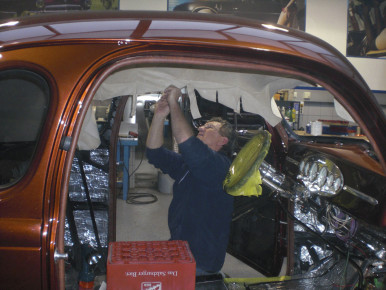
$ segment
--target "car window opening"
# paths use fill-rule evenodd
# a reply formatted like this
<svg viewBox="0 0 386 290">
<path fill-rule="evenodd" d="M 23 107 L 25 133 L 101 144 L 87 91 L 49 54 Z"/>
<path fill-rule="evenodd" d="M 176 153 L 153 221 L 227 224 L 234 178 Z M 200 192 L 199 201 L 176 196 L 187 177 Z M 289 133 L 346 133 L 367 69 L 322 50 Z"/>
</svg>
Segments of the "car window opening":
<svg viewBox="0 0 386 290">
<path fill-rule="evenodd" d="M 198 70 L 183 70 L 176 68 L 137 68 L 128 70 L 122 70 L 109 76 L 98 90 L 85 118 L 81 135 L 79 139 L 77 152 L 72 166 L 69 188 L 69 209 L 66 220 L 65 244 L 70 256 L 70 264 L 77 265 L 88 255 L 96 260 L 92 269 L 96 274 L 105 272 L 108 243 L 112 234 L 107 220 L 111 219 L 108 207 L 111 191 L 109 166 L 112 135 L 115 127 L 119 127 L 115 132 L 117 140 L 116 181 L 114 185 L 115 197 L 135 205 L 151 204 L 158 201 L 156 192 L 171 193 L 173 181 L 167 176 L 154 169 L 141 170 L 147 162 L 144 152 L 147 134 L 154 115 L 155 106 L 161 95 L 162 90 L 173 81 L 183 89 L 179 104 L 185 118 L 189 120 L 195 133 L 200 126 L 215 116 L 228 120 L 232 124 L 238 135 L 233 157 L 261 130 L 276 132 L 275 126 L 283 126 L 289 135 L 298 138 L 326 134 L 321 130 L 317 135 L 314 128 L 310 131 L 304 119 L 308 101 L 303 100 L 309 95 L 303 92 L 304 81 L 261 74 L 238 74 Z M 261 228 L 262 224 L 251 221 L 259 219 L 269 227 L 274 228 L 275 215 L 287 205 L 273 202 L 272 197 L 282 195 L 291 199 L 287 192 L 278 190 L 285 183 L 271 184 L 287 177 L 272 168 L 270 164 L 277 166 L 282 161 L 278 155 L 278 144 L 272 144 L 260 169 L 263 175 L 263 194 L 252 202 L 248 197 L 237 196 L 231 231 L 234 235 L 247 224 Z M 295 268 L 295 273 L 301 273 L 320 262 L 308 258 L 310 250 L 305 241 L 301 242 L 297 259 L 303 263 L 300 268 Z M 252 253 L 236 237 L 229 242 L 228 252 L 245 261 Z M 277 276 L 284 261 L 262 264 L 249 260 L 248 264 L 269 276 Z M 163 130 L 164 146 L 178 152 L 178 147 L 172 136 L 170 119 L 166 118 Z M 295 203 L 295 219 L 302 220 L 306 217 L 297 207 L 302 207 L 303 203 Z M 332 252 L 319 247 L 318 256 L 330 260 Z M 264 255 L 268 258 L 273 253 L 276 241 L 268 241 L 269 247 Z M 117 121 L 117 113 L 123 95 L 127 101 Z M 327 172 L 326 179 L 334 179 L 335 184 L 343 180 L 338 174 L 332 178 Z M 72 280 L 77 271 L 67 271 L 66 280 Z M 236 75 L 241 84 L 235 86 L 228 84 Z M 334 194 L 342 188 L 333 186 L 325 191 Z M 325 232 L 328 226 L 323 224 L 314 224 Z M 304 229 L 298 227 L 294 230 L 303 234 Z M 323 124 L 328 121 L 322 119 L 315 121 Z M 340 124 L 345 121 L 336 120 L 331 123 Z M 90 249 L 84 249 L 85 244 L 90 245 Z M 255 238 L 251 231 L 249 239 Z M 268 175 L 273 176 L 271 180 L 266 179 Z M 350 135 L 348 130 L 342 135 Z M 282 221 L 283 231 L 286 222 Z M 86 254 L 77 255 L 79 251 Z M 329 107 L 334 108 L 333 102 Z M 184 83 L 187 78 L 190 82 Z"/>
</svg>

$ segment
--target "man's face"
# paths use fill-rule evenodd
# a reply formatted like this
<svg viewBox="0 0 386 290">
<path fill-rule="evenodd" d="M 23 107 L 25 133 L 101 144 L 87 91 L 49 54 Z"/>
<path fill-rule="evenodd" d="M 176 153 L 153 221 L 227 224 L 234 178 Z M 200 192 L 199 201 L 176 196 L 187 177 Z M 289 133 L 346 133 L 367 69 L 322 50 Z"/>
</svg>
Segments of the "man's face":
<svg viewBox="0 0 386 290">
<path fill-rule="evenodd" d="M 223 136 L 219 133 L 219 131 L 221 127 L 221 123 L 217 122 L 213 121 L 215 122 L 208 122 L 204 125 L 198 128 L 198 133 L 197 138 L 198 138 L 210 148 L 216 151 L 219 151 L 222 147 L 224 145 L 228 142 L 228 138 Z"/>
</svg>

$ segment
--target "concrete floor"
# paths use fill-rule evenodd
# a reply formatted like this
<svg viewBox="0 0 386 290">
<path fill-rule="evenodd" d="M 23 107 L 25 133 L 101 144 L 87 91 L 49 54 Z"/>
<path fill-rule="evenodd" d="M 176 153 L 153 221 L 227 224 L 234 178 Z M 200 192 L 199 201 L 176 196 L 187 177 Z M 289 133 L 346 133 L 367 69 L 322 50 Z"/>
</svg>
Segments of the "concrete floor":
<svg viewBox="0 0 386 290">
<path fill-rule="evenodd" d="M 172 193 L 162 193 L 158 191 L 157 183 L 154 179 L 150 180 L 148 176 L 157 176 L 158 171 L 146 162 L 146 160 L 142 160 L 142 162 L 135 174 L 135 186 L 129 189 L 129 196 L 134 193 L 150 193 L 157 197 L 157 201 L 150 204 L 129 204 L 120 197 L 117 201 L 117 241 L 145 241 L 168 240 L 170 236 L 167 224 L 167 211 L 172 198 Z M 263 275 L 227 253 L 222 272 L 229 277 L 236 278 L 241 278 L 264 277 Z M 144 198 L 140 201 L 148 201 L 148 198 Z M 147 180 L 141 180 L 144 175 Z M 140 159 L 135 163 L 139 164 Z M 162 189 L 166 188 L 163 185 Z"/>
</svg>

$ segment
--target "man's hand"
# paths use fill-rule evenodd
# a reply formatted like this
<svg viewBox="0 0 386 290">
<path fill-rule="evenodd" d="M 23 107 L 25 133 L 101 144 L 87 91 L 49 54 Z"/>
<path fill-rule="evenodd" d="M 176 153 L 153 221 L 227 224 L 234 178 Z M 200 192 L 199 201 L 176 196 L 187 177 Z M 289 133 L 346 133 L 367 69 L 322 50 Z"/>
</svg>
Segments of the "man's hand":
<svg viewBox="0 0 386 290">
<path fill-rule="evenodd" d="M 158 101 L 155 108 L 155 115 L 160 116 L 158 117 L 166 118 L 170 112 L 170 110 L 168 102 L 166 97 L 164 93 Z"/>
<path fill-rule="evenodd" d="M 164 96 L 165 96 L 169 104 L 173 103 L 177 103 L 178 101 L 178 99 L 181 95 L 181 90 L 175 86 L 173 85 L 169 85 L 164 91 L 163 97 Z"/>
<path fill-rule="evenodd" d="M 190 125 L 185 118 L 178 103 L 178 100 L 181 95 L 181 90 L 173 85 L 169 85 L 165 90 L 163 95 L 167 100 L 169 107 L 171 119 L 171 124 L 173 135 L 177 143 L 179 144 L 185 141 L 193 135 L 192 129 Z"/>
</svg>

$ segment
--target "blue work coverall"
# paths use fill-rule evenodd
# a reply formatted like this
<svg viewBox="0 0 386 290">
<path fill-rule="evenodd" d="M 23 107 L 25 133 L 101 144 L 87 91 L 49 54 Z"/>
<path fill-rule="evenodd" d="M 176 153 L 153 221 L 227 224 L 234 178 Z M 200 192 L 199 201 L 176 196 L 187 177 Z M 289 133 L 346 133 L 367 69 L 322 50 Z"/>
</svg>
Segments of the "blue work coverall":
<svg viewBox="0 0 386 290">
<path fill-rule="evenodd" d="M 233 207 L 233 197 L 225 192 L 222 185 L 231 163 L 230 159 L 222 153 L 214 151 L 196 137 L 191 137 L 179 145 L 180 154 L 161 147 L 156 149 L 147 149 L 147 156 L 149 163 L 162 170 L 163 173 L 168 174 L 175 180 L 173 187 L 173 198 L 170 205 L 168 215 L 168 224 L 172 240 L 184 240 L 188 242 L 195 259 L 197 268 L 212 273 L 220 271 L 224 263 L 229 236 Z"/>
</svg>

